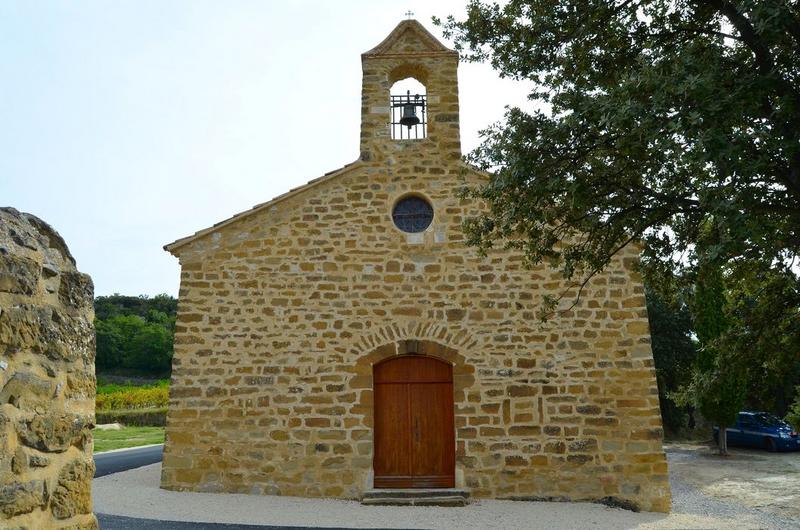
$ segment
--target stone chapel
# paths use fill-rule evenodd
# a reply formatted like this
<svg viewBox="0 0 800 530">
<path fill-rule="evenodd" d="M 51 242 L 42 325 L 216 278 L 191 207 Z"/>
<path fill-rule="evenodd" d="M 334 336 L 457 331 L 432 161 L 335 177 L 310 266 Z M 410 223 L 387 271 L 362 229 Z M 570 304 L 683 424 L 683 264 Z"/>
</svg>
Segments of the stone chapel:
<svg viewBox="0 0 800 530">
<path fill-rule="evenodd" d="M 670 492 L 643 285 L 636 271 L 638 251 L 633 245 L 620 252 L 608 269 L 589 282 L 578 305 L 542 325 L 536 316 L 545 294 L 557 294 L 570 287 L 557 271 L 547 267 L 525 268 L 521 254 L 497 249 L 484 258 L 463 242 L 462 221 L 479 212 L 480 205 L 458 197 L 462 185 L 479 185 L 490 177 L 463 163 L 459 135 L 458 58 L 415 20 L 404 20 L 375 48 L 363 53 L 362 120 L 358 160 L 280 196 L 164 247 L 179 259 L 182 273 L 162 479 L 165 489 L 366 499 L 442 490 L 442 496 L 475 498 L 600 500 L 647 511 L 670 511 Z M 425 94 L 390 93 L 395 82 L 412 77 L 425 86 Z"/>
</svg>

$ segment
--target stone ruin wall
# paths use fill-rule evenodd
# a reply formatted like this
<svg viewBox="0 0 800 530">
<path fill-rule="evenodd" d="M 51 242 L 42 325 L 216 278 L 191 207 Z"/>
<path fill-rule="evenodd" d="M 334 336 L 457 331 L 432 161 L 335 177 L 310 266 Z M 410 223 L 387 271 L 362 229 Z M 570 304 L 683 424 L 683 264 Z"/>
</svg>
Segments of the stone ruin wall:
<svg viewBox="0 0 800 530">
<path fill-rule="evenodd" d="M 94 473 L 91 429 L 94 423 L 95 377 L 94 373 L 95 341 L 93 322 L 93 285 L 90 277 L 77 271 L 74 260 L 60 235 L 38 218 L 9 208 L 0 208 L 0 528 L 21 529 L 96 529 L 98 524 L 92 512 L 91 483 Z"/>
</svg>

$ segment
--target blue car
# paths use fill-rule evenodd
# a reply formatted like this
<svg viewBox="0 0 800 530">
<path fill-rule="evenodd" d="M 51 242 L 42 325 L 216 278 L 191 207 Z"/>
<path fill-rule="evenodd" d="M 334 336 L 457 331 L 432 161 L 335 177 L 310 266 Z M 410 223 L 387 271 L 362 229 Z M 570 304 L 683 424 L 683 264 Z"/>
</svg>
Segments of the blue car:
<svg viewBox="0 0 800 530">
<path fill-rule="evenodd" d="M 743 411 L 738 414 L 736 425 L 726 428 L 728 445 L 734 445 L 761 448 L 771 451 L 783 451 L 800 450 L 800 435 L 786 422 L 771 413 Z M 719 428 L 715 425 L 713 435 L 715 440 L 718 444 Z"/>
</svg>

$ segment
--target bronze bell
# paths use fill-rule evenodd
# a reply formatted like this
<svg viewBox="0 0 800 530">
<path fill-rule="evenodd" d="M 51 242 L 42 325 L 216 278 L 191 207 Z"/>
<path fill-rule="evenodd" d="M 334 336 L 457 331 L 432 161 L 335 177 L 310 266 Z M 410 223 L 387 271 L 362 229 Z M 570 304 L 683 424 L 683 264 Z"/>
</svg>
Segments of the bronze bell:
<svg viewBox="0 0 800 530">
<path fill-rule="evenodd" d="M 411 101 L 410 90 L 407 94 L 407 102 L 402 104 L 402 115 L 399 123 L 408 127 L 409 129 L 419 124 L 420 120 L 417 115 L 416 111 L 416 107 L 420 105 L 417 101 L 420 95 L 415 95 L 414 102 Z"/>
</svg>

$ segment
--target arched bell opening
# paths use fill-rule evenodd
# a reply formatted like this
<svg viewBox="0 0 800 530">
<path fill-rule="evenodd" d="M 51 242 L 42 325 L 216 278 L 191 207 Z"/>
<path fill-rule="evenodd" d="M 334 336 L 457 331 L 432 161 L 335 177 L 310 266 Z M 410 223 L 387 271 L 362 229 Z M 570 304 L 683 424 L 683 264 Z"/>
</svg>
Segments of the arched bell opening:
<svg viewBox="0 0 800 530">
<path fill-rule="evenodd" d="M 417 140 L 426 138 L 428 121 L 427 90 L 424 84 L 415 77 L 409 76 L 395 81 L 390 90 L 391 126 L 391 139 L 396 140 Z"/>
</svg>

